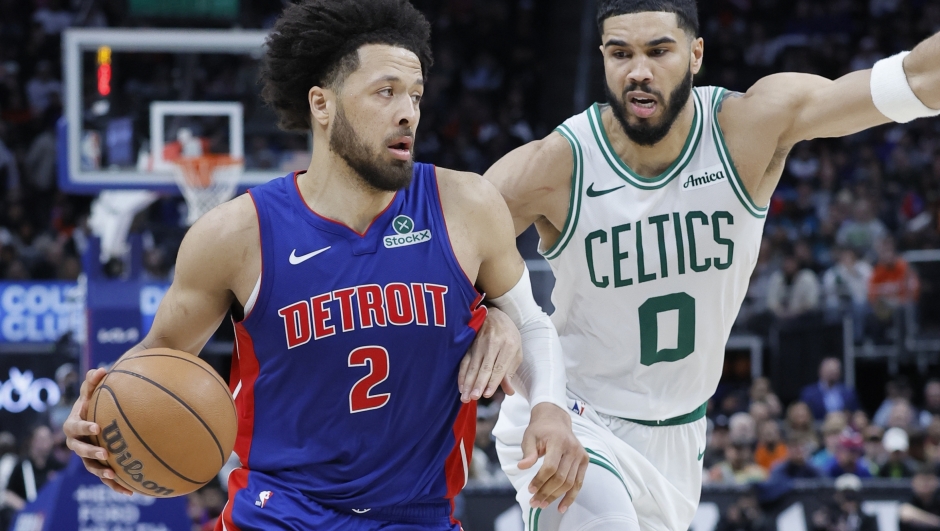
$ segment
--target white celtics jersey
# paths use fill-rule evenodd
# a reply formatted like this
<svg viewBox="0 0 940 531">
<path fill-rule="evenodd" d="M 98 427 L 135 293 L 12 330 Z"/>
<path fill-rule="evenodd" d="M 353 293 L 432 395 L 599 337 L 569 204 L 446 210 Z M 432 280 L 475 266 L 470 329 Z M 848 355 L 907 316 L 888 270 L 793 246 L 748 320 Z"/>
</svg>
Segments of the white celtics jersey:
<svg viewBox="0 0 940 531">
<path fill-rule="evenodd" d="M 726 342 L 743 300 L 758 254 L 766 210 L 753 203 L 732 163 L 716 118 L 716 108 L 724 89 L 709 87 L 694 89 L 695 119 L 681 154 L 671 167 L 655 179 L 639 177 L 614 151 L 601 122 L 602 107 L 597 105 L 568 120 L 556 130 L 569 141 L 575 159 L 569 213 L 559 241 L 543 252 L 557 277 L 553 295 L 556 310 L 552 317 L 562 342 L 567 369 L 569 390 L 601 412 L 613 416 L 644 421 L 664 421 L 696 412 L 713 394 L 721 377 Z"/>
</svg>

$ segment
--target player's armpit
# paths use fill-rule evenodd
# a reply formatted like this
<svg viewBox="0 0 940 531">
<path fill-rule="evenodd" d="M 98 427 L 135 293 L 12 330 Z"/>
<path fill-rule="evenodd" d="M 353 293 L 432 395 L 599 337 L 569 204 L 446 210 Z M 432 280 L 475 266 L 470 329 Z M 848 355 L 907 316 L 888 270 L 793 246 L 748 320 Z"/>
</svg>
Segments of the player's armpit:
<svg viewBox="0 0 940 531">
<path fill-rule="evenodd" d="M 510 210 L 516 235 L 520 234 L 538 220 L 545 219 L 560 232 L 567 215 L 568 198 L 570 194 L 571 176 L 574 160 L 569 144 L 560 134 L 554 132 L 544 139 L 529 143 L 514 150 L 499 160 L 484 174 L 484 178 L 496 186 Z"/>
</svg>

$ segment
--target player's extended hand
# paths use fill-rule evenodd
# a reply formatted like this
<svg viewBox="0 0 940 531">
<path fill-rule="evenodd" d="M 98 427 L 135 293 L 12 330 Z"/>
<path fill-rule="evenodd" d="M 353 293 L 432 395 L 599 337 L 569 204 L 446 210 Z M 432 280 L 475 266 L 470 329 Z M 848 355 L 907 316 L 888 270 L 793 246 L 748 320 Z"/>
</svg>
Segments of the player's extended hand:
<svg viewBox="0 0 940 531">
<path fill-rule="evenodd" d="M 495 308 L 488 308 L 487 317 L 470 349 L 461 362 L 458 379 L 458 387 L 461 394 L 461 401 L 465 403 L 484 397 L 492 397 L 500 384 L 509 396 L 515 393 L 510 380 L 522 361 L 522 346 L 520 333 L 513 322 L 506 314 Z"/>
<path fill-rule="evenodd" d="M 88 406 L 93 393 L 107 373 L 104 369 L 89 370 L 81 387 L 80 395 L 62 429 L 67 437 L 66 445 L 82 459 L 87 470 L 100 478 L 103 483 L 119 493 L 131 495 L 131 492 L 114 481 L 115 473 L 110 467 L 101 464 L 98 460 L 104 460 L 108 457 L 105 449 L 90 444 L 89 436 L 99 434 L 101 430 L 97 424 L 85 420 L 88 412 Z"/>
<path fill-rule="evenodd" d="M 524 470 L 533 467 L 540 457 L 544 457 L 540 470 L 530 483 L 529 490 L 533 495 L 530 501 L 530 506 L 544 509 L 560 496 L 565 495 L 558 507 L 559 512 L 564 513 L 575 500 L 582 487 L 589 462 L 589 455 L 572 432 L 570 415 L 566 411 L 552 403 L 540 403 L 532 409 L 530 423 L 524 434 L 522 444 L 523 458 L 517 466 Z"/>
</svg>

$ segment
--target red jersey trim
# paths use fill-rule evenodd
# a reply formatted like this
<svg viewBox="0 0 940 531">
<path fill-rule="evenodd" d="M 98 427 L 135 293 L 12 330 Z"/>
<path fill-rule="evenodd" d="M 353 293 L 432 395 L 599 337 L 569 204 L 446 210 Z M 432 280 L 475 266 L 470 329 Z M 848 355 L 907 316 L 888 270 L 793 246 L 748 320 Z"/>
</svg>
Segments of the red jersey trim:
<svg viewBox="0 0 940 531">
<path fill-rule="evenodd" d="M 293 176 L 296 191 L 301 201 L 308 210 L 314 215 L 323 220 L 343 227 L 351 231 L 362 238 L 366 236 L 376 221 L 390 209 L 398 195 L 398 191 L 393 197 L 386 207 L 378 214 L 372 220 L 364 232 L 360 233 L 354 229 L 343 223 L 321 215 L 311 208 L 304 199 L 299 187 L 298 179 L 299 175 L 307 172 L 295 172 L 294 177 Z"/>
<path fill-rule="evenodd" d="M 249 189 L 248 194 L 254 206 L 258 224 L 258 232 L 259 254 L 261 261 L 261 271 L 259 277 L 260 282 L 259 287 L 258 294 L 252 307 L 247 314 L 245 314 L 239 322 L 245 322 L 255 311 L 259 304 L 264 287 L 264 257 L 263 240 L 261 224 L 261 216 L 258 210 L 258 206 L 254 196 Z"/>
<path fill-rule="evenodd" d="M 238 428 L 234 451 L 238 456 L 243 467 L 249 466 L 249 457 L 254 426 L 254 415 L 255 411 L 254 396 L 254 384 L 258 377 L 260 369 L 250 334 L 242 323 L 235 323 L 236 340 L 231 372 L 230 385 L 233 395 L 238 391 L 234 398 L 238 420 Z"/>
<path fill-rule="evenodd" d="M 454 422 L 453 431 L 455 439 L 454 447 L 446 459 L 444 468 L 447 490 L 446 498 L 452 501 L 466 485 L 469 475 L 469 469 L 472 458 L 472 453 L 476 432 L 476 423 L 477 401 L 471 401 L 461 407 Z M 460 524 L 451 513 L 450 519 L 452 524 Z"/>
<path fill-rule="evenodd" d="M 232 471 L 229 476 L 228 485 L 229 496 L 226 505 L 223 510 L 222 514 L 216 522 L 215 531 L 242 531 L 234 524 L 232 515 L 236 496 L 240 491 L 247 487 L 249 471 L 245 468 L 239 468 Z"/>
</svg>

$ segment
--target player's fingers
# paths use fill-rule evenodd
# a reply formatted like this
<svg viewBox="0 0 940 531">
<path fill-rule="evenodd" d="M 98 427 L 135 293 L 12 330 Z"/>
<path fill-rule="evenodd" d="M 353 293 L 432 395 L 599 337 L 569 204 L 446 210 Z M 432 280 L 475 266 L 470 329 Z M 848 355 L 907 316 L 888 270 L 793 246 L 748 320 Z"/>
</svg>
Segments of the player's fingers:
<svg viewBox="0 0 940 531">
<path fill-rule="evenodd" d="M 505 374 L 505 369 L 504 365 L 499 359 L 500 348 L 496 342 L 488 342 L 486 350 L 484 352 L 479 364 L 479 368 L 470 396 L 471 400 L 476 400 L 483 396 L 485 390 L 487 390 L 494 372 L 498 370 Z M 503 379 L 501 375 L 497 382 Z"/>
<path fill-rule="evenodd" d="M 512 383 L 513 378 L 515 378 L 515 374 L 511 373 L 506 375 L 506 377 L 502 380 L 501 384 L 505 393 L 508 395 L 515 395 L 515 390 Z"/>
<path fill-rule="evenodd" d="M 103 465 L 98 461 L 94 459 L 83 458 L 82 460 L 85 467 L 89 472 L 102 479 L 113 479 L 115 475 L 114 471 L 110 467 Z"/>
<path fill-rule="evenodd" d="M 107 454 L 104 448 L 98 447 L 78 439 L 68 438 L 66 442 L 67 447 L 73 451 L 77 455 L 85 459 L 107 459 Z"/>
<path fill-rule="evenodd" d="M 471 362 L 472 356 L 471 351 L 468 351 L 462 359 L 459 366 L 458 381 L 458 389 L 462 396 L 464 395 L 466 384 L 466 378 L 469 367 Z"/>
<path fill-rule="evenodd" d="M 567 492 L 565 496 L 559 504 L 559 512 L 564 514 L 567 510 L 574 502 L 583 486 L 586 473 L 589 463 L 589 459 L 583 459 L 576 468 L 574 466 L 572 469 L 575 475 L 572 487 Z"/>
<path fill-rule="evenodd" d="M 541 486 L 534 494 L 530 505 L 544 509 L 548 507 L 552 502 L 563 494 L 570 487 L 566 487 L 570 470 L 572 466 L 573 461 L 570 456 L 564 456 L 558 463 L 553 474 L 550 477 L 546 477 L 544 482 Z"/>
<path fill-rule="evenodd" d="M 89 370 L 86 374 L 85 380 L 82 384 L 79 398 L 90 399 L 94 391 L 107 373 L 107 371 L 100 368 L 98 369 Z"/>
<path fill-rule="evenodd" d="M 519 469 L 526 470 L 535 465 L 539 458 L 538 446 L 534 437 L 530 437 L 527 432 L 524 436 L 521 447 L 523 451 L 523 458 L 517 465 Z"/>
<path fill-rule="evenodd" d="M 461 391 L 461 400 L 466 403 L 473 399 L 472 397 L 473 383 L 477 380 L 485 351 L 489 342 L 488 338 L 484 335 L 480 335 L 472 345 L 468 355 L 467 366 L 463 379 L 460 383 Z"/>
<path fill-rule="evenodd" d="M 92 422 L 85 421 L 76 415 L 70 415 L 63 425 L 63 431 L 68 438 L 73 438 L 85 437 L 93 435 L 97 435 L 100 431 L 100 427 L 96 424 Z"/>
<path fill-rule="evenodd" d="M 101 481 L 106 485 L 116 492 L 130 496 L 132 496 L 133 492 L 117 483 L 112 479 L 101 478 Z"/>
<path fill-rule="evenodd" d="M 484 397 L 489 398 L 493 396 L 498 388 L 501 382 L 505 380 L 508 373 L 508 366 L 499 359 L 499 354 L 494 363 L 492 371 L 483 393 Z"/>
<path fill-rule="evenodd" d="M 537 494 L 543 487 L 558 471 L 562 456 L 552 448 L 548 448 L 544 456 L 540 469 L 530 483 L 529 488 L 530 493 Z"/>
</svg>

